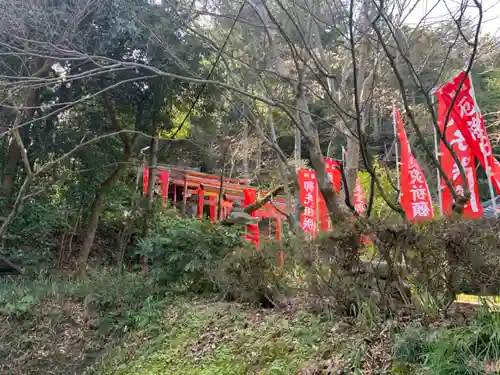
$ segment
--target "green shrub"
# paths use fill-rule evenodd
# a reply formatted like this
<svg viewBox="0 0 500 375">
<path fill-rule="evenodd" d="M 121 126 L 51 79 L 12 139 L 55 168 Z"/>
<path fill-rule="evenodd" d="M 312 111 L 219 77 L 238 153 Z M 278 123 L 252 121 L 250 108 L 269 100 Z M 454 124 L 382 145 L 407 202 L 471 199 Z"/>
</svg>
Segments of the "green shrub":
<svg viewBox="0 0 500 375">
<path fill-rule="evenodd" d="M 6 256 L 13 261 L 23 265 L 28 274 L 37 273 L 42 269 L 48 268 L 52 260 L 52 251 L 57 234 L 69 228 L 64 211 L 61 206 L 47 199 L 40 199 L 38 200 L 29 200 L 25 203 L 22 211 L 9 226 L 7 236 L 2 252 Z M 1 206 L 3 202 L 0 202 L 0 211 L 5 210 L 11 210 Z"/>
<path fill-rule="evenodd" d="M 3 306 L 0 307 L 0 315 L 3 315 L 20 317 L 28 313 L 32 309 L 36 302 L 34 296 L 28 294 L 17 300 L 14 303 L 8 302 Z"/>
<path fill-rule="evenodd" d="M 36 241 L 45 240 L 50 237 L 55 233 L 59 232 L 68 228 L 68 224 L 65 215 L 64 211 L 60 205 L 49 200 L 40 199 L 38 200 L 30 200 L 25 203 L 22 211 L 9 228 L 9 233 L 13 236 L 19 236 L 19 239 L 26 240 L 36 239 Z M 31 235 L 26 236 L 27 232 Z"/>
<path fill-rule="evenodd" d="M 108 269 L 97 272 L 94 267 L 85 279 L 70 279 L 50 277 L 24 278 L 0 278 L 0 335 L 2 342 L 0 346 L 0 357 L 7 359 L 0 364 L 0 374 L 18 373 L 37 374 L 43 368 L 46 372 L 56 374 L 102 374 L 100 371 L 91 372 L 98 359 L 126 337 L 126 347 L 132 342 L 137 347 L 165 339 L 166 320 L 165 316 L 176 302 L 166 291 L 165 287 L 155 282 L 147 273 L 124 273 L 118 274 Z M 133 330 L 140 338 L 134 341 L 135 335 L 128 335 Z M 41 359 L 39 352 L 51 353 Z"/>
<path fill-rule="evenodd" d="M 170 285 L 180 283 L 196 291 L 205 290 L 209 282 L 206 277 L 206 269 L 212 269 L 226 255 L 241 244 L 241 232 L 233 229 L 208 222 L 194 219 L 184 219 L 163 217 L 161 223 L 157 224 L 151 235 L 146 239 L 140 239 L 138 243 L 137 254 L 146 255 L 153 265 L 153 274 L 158 282 Z"/>
<path fill-rule="evenodd" d="M 496 271 L 500 265 L 500 256 L 498 250 L 498 233 L 500 229 L 500 222 L 488 219 L 468 220 L 459 220 L 455 218 L 437 218 L 431 221 L 419 224 L 382 225 L 374 223 L 375 232 L 385 251 L 385 255 L 394 262 L 401 262 L 403 258 L 406 264 L 404 268 L 411 273 L 409 279 L 413 284 L 415 292 L 421 296 L 421 305 L 428 310 L 443 311 L 455 298 L 456 294 L 463 293 L 479 295 L 500 295 L 500 280 Z"/>
<path fill-rule="evenodd" d="M 125 273 L 118 275 L 111 273 L 105 273 L 101 276 L 92 276 L 92 283 L 82 283 L 73 294 L 83 299 L 92 294 L 92 296 L 97 308 L 102 311 L 106 311 L 119 309 L 126 305 L 128 309 L 136 309 L 140 307 L 146 298 L 162 298 L 165 293 L 165 288 L 158 284 L 150 277 L 141 273 Z"/>
<path fill-rule="evenodd" d="M 285 275 L 285 270 L 289 267 L 281 268 L 279 262 L 279 251 L 281 250 L 277 244 L 271 243 L 261 243 L 258 252 L 253 244 L 246 244 L 227 254 L 223 260 L 215 267 L 208 272 L 208 275 L 219 291 L 223 293 L 224 297 L 242 302 L 261 303 L 270 306 L 274 306 L 281 297 L 287 294 Z M 292 258 L 287 258 L 287 266 L 290 262 Z"/>
<path fill-rule="evenodd" d="M 51 301 L 61 306 L 71 300 L 79 306 L 84 307 L 87 313 L 95 322 L 99 334 L 103 336 L 111 335 L 120 336 L 132 329 L 143 328 L 154 329 L 156 324 L 160 321 L 166 306 L 171 300 L 164 286 L 160 285 L 149 275 L 141 273 L 124 273 L 119 275 L 105 270 L 104 272 L 90 272 L 87 279 L 79 280 L 60 280 L 49 277 L 33 279 L 22 278 L 17 281 L 6 279 L 0 280 L 0 318 L 4 317 L 28 320 L 33 319 L 34 314 L 40 314 L 40 310 L 35 308 Z"/>
<path fill-rule="evenodd" d="M 422 326 L 410 326 L 405 329 L 396 337 L 393 348 L 393 356 L 397 360 L 411 364 L 422 364 L 424 360 L 424 356 L 428 348 L 428 333 Z"/>
<path fill-rule="evenodd" d="M 344 228 L 338 227 L 332 231 L 323 233 L 319 236 L 303 250 L 301 259 L 305 274 L 309 296 L 316 298 L 316 309 L 344 316 L 353 316 L 359 313 L 363 303 L 372 304 L 371 295 L 376 284 L 370 275 L 358 272 L 359 266 L 361 246 L 359 239 L 361 235 L 357 229 L 345 224 Z"/>
<path fill-rule="evenodd" d="M 448 329 L 441 333 L 433 343 L 426 357 L 425 367 L 431 370 L 433 374 L 441 375 L 454 374 L 486 374 L 486 368 L 500 362 L 500 312 L 492 310 L 486 306 L 483 306 L 476 319 L 467 326 Z"/>
<path fill-rule="evenodd" d="M 484 374 L 484 367 L 481 360 L 475 356 L 474 351 L 470 351 L 471 337 L 471 331 L 466 328 L 457 328 L 459 329 L 446 330 L 436 335 L 436 341 L 431 344 L 425 356 L 424 367 L 433 374 L 440 375 L 449 375 Z"/>
</svg>

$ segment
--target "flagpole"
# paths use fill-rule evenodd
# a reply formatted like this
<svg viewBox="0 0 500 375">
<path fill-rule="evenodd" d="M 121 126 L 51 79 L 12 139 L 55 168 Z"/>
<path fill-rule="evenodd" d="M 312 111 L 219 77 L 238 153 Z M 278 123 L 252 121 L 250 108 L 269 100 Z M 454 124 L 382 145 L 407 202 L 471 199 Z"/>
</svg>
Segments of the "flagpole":
<svg viewBox="0 0 500 375">
<path fill-rule="evenodd" d="M 491 198 L 492 205 L 496 219 L 498 217 L 496 201 L 496 197 L 493 186 L 491 176 L 491 172 L 487 157 L 485 152 L 484 141 L 486 134 L 482 134 L 480 141 L 480 146 L 484 159 L 485 166 L 485 170 L 487 177 L 489 190 Z M 469 73 L 470 88 L 470 92 L 472 97 L 474 101 L 474 105 L 476 106 L 475 111 L 477 117 L 479 117 L 478 119 L 480 122 L 481 114 L 480 109 L 477 103 L 474 89 L 471 77 Z"/>
<path fill-rule="evenodd" d="M 395 105 L 393 105 L 393 114 L 392 112 L 393 118 L 393 125 L 395 140 L 395 151 L 396 161 L 397 179 L 398 197 L 398 201 L 400 201 L 401 195 L 400 179 L 399 162 L 399 154 L 398 145 L 397 128 L 395 110 Z"/>
<path fill-rule="evenodd" d="M 437 181 L 438 191 L 438 200 L 439 204 L 440 216 L 443 216 L 442 190 L 441 185 L 441 176 L 439 168 L 436 168 Z M 434 147 L 435 157 L 438 163 L 440 163 L 440 159 L 439 144 L 438 136 L 436 128 L 436 126 L 433 126 L 434 134 Z M 435 93 L 436 89 L 433 89 L 431 98 L 432 104 L 432 111 L 434 111 L 435 97 Z M 443 126 L 444 130 L 447 126 Z"/>
<path fill-rule="evenodd" d="M 345 172 L 345 164 L 346 160 L 345 155 L 346 155 L 346 151 L 343 145 L 341 147 L 341 153 L 342 153 L 341 157 L 342 165 L 342 170 L 344 174 Z M 342 179 L 342 188 L 341 190 L 342 194 L 341 198 L 344 198 L 345 200 L 345 191 L 346 187 L 344 186 L 344 182 Z"/>
</svg>

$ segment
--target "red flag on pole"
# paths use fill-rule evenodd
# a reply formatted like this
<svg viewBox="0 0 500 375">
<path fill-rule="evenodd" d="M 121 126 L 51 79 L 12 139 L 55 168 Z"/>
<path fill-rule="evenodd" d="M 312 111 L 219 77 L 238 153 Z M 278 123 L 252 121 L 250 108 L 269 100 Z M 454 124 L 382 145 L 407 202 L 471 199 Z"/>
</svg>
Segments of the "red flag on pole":
<svg viewBox="0 0 500 375">
<path fill-rule="evenodd" d="M 365 216 L 366 208 L 366 203 L 364 195 L 363 188 L 360 181 L 359 176 L 358 176 L 356 181 L 356 185 L 353 194 L 353 205 L 356 212 L 361 216 Z"/>
<path fill-rule="evenodd" d="M 298 175 L 298 179 L 300 187 L 300 202 L 303 207 L 303 211 L 300 216 L 300 221 L 301 227 L 306 233 L 310 233 L 313 237 L 316 233 L 316 229 L 317 214 L 316 210 L 317 204 L 317 196 L 318 192 L 315 172 L 307 169 L 299 169 Z"/>
<path fill-rule="evenodd" d="M 410 222 L 416 222 L 425 219 L 433 218 L 434 214 L 430 193 L 425 177 L 421 168 L 411 151 L 410 147 L 400 114 L 395 106 L 394 110 L 397 134 L 400 141 L 401 149 L 401 205 L 407 217 Z"/>
<path fill-rule="evenodd" d="M 466 76 L 451 112 L 451 117 L 475 156 L 479 161 L 486 172 L 490 176 L 492 184 L 500 194 L 500 164 L 497 159 L 493 157 L 491 143 L 488 137 L 484 123 L 484 119 L 476 102 L 470 76 Z M 462 72 L 449 82 L 443 85 L 436 93 L 438 100 L 448 108 L 458 90 L 458 86 L 466 74 Z"/>
<path fill-rule="evenodd" d="M 465 140 L 464 136 L 458 128 L 454 120 L 451 116 L 445 130 L 444 121 L 449 107 L 440 100 L 438 103 L 438 123 L 440 130 L 458 158 L 460 160 L 466 174 L 467 183 L 471 193 L 471 198 L 464 208 L 464 216 L 472 218 L 477 218 L 483 216 L 482 206 L 479 198 L 479 194 L 476 176 L 476 171 L 474 155 L 470 147 Z M 463 183 L 459 170 L 450 152 L 442 141 L 440 143 L 441 164 L 444 172 L 449 178 L 455 190 L 458 195 L 463 195 L 464 190 Z M 443 210 L 444 215 L 450 215 L 453 210 L 452 208 L 454 201 L 450 190 L 442 179 L 441 184 L 442 188 L 441 191 Z"/>
<path fill-rule="evenodd" d="M 167 202 L 168 192 L 168 182 L 169 176 L 168 172 L 164 169 L 162 169 L 160 173 L 160 179 L 162 186 L 161 185 L 162 201 L 164 207 L 165 207 Z"/>
<path fill-rule="evenodd" d="M 336 160 L 325 158 L 326 172 L 336 192 L 340 194 L 341 184 L 341 175 L 339 167 L 340 167 L 339 163 Z M 325 200 L 318 188 L 319 203 L 318 204 L 319 208 L 319 212 L 320 230 L 324 231 L 332 229 L 331 222 Z"/>
<path fill-rule="evenodd" d="M 149 171 L 148 167 L 147 166 L 147 162 L 146 157 L 144 157 L 143 162 L 143 189 L 144 195 L 147 195 L 148 189 Z"/>
</svg>

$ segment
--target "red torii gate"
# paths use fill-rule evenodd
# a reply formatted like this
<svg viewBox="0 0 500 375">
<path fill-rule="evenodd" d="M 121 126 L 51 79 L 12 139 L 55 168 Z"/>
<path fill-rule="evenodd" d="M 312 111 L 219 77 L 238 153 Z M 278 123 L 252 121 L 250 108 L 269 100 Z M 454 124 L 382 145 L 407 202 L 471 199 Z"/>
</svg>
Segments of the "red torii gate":
<svg viewBox="0 0 500 375">
<path fill-rule="evenodd" d="M 175 205 L 178 199 L 177 186 L 182 186 L 182 196 L 183 204 L 187 205 L 187 196 L 198 196 L 196 217 L 203 217 L 205 207 L 209 206 L 209 219 L 214 222 L 218 216 L 216 212 L 220 193 L 220 177 L 196 171 L 173 167 L 165 168 L 160 167 L 159 171 L 162 199 L 165 205 L 168 199 L 169 191 L 169 185 L 173 185 L 172 194 L 172 200 Z M 223 178 L 223 199 L 221 203 L 222 213 L 220 220 L 224 219 L 231 210 L 234 202 L 238 202 L 245 207 L 255 202 L 257 195 L 258 189 L 249 185 L 249 179 Z M 253 216 L 276 221 L 275 239 L 280 243 L 282 236 L 282 220 L 286 218 L 280 211 L 287 212 L 286 198 L 278 196 L 273 199 L 273 204 L 268 203 L 251 214 Z M 258 250 L 260 232 L 258 224 L 247 225 L 247 233 L 245 237 L 255 243 Z M 149 171 L 144 161 L 143 174 L 143 186 L 144 194 L 147 194 Z M 262 190 L 261 194 L 268 194 L 267 190 Z"/>
</svg>

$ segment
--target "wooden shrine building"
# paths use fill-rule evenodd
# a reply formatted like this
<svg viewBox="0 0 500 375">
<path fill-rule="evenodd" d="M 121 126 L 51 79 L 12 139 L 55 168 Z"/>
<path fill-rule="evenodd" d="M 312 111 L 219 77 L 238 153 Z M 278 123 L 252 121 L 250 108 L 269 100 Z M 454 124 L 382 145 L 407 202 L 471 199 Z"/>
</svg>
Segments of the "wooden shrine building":
<svg viewBox="0 0 500 375">
<path fill-rule="evenodd" d="M 208 174 L 196 170 L 167 165 L 158 165 L 156 173 L 156 184 L 161 184 L 159 176 L 166 171 L 168 175 L 168 187 L 165 198 L 170 202 L 172 206 L 191 216 L 205 217 L 215 221 L 218 217 L 217 211 L 221 185 L 221 180 L 220 176 Z M 221 210 L 222 220 L 230 212 L 235 201 L 244 207 L 253 202 L 248 201 L 249 197 L 265 196 L 270 191 L 250 186 L 250 180 L 234 178 L 223 178 Z M 286 197 L 276 196 L 273 200 L 272 204 L 268 203 L 254 213 L 253 215 L 262 219 L 258 226 L 258 231 L 271 236 L 282 237 L 276 232 L 281 232 L 281 220 L 285 218 L 282 213 L 287 211 Z M 146 174 L 147 168 L 141 168 L 138 174 L 138 180 Z M 155 194 L 159 195 L 159 189 L 155 188 Z M 146 193 L 146 184 L 143 189 Z"/>
</svg>

